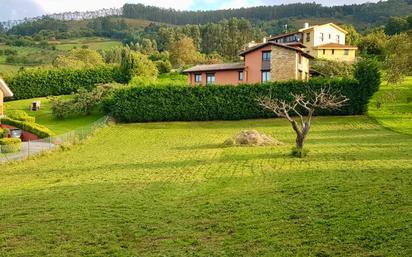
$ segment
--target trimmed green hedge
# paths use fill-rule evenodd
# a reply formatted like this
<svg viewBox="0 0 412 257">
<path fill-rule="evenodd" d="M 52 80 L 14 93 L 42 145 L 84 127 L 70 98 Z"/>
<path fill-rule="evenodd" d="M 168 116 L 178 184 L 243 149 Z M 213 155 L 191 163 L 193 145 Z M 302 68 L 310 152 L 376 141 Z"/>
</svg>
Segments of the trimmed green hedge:
<svg viewBox="0 0 412 257">
<path fill-rule="evenodd" d="M 114 82 L 123 82 L 123 76 L 118 67 L 114 66 L 100 66 L 95 68 L 85 69 L 29 69 L 18 72 L 15 76 L 7 79 L 7 82 L 14 94 L 14 99 L 25 99 L 48 96 L 71 94 L 81 88 L 89 90 L 93 88 L 98 84 Z"/>
<path fill-rule="evenodd" d="M 6 118 L 1 118 L 0 123 L 8 125 L 13 126 L 36 135 L 41 138 L 45 138 L 48 137 L 53 136 L 56 134 L 46 127 L 43 126 L 36 123 L 14 120 L 10 118 L 4 117 Z"/>
<path fill-rule="evenodd" d="M 368 86 L 363 86 L 355 79 L 313 79 L 308 82 L 298 81 L 277 82 L 265 84 L 230 86 L 205 86 L 185 87 L 130 87 L 118 89 L 104 102 L 104 111 L 120 121 L 129 122 L 140 122 L 157 121 L 232 120 L 274 117 L 272 113 L 258 106 L 256 99 L 260 96 L 266 96 L 270 93 L 273 98 L 290 99 L 290 94 L 304 92 L 310 89 L 315 90 L 324 87 L 329 88 L 333 91 L 337 91 L 350 98 L 350 102 L 340 110 L 326 111 L 319 111 L 317 115 L 355 115 L 364 113 L 367 107 L 367 103 L 370 96 Z"/>
<path fill-rule="evenodd" d="M 0 148 L 2 153 L 12 153 L 19 152 L 21 148 L 21 140 L 17 138 L 3 138 L 1 139 L 0 140 Z"/>
<path fill-rule="evenodd" d="M 35 117 L 28 115 L 28 113 L 24 111 L 20 110 L 11 110 L 13 111 L 8 111 L 7 116 L 10 118 L 15 120 L 28 122 L 35 123 Z"/>
</svg>

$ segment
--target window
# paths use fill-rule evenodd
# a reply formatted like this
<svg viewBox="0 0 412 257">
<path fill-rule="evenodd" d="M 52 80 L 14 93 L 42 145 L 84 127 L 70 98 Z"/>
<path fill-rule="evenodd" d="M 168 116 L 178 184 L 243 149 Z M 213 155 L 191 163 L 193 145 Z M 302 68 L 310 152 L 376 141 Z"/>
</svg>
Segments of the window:
<svg viewBox="0 0 412 257">
<path fill-rule="evenodd" d="M 300 52 L 298 52 L 298 63 L 301 64 L 302 62 L 302 56 Z"/>
<path fill-rule="evenodd" d="M 330 50 L 332 51 L 332 55 L 336 54 L 335 53 L 335 50 L 334 49 Z"/>
<path fill-rule="evenodd" d="M 266 82 L 270 81 L 270 71 L 262 71 L 262 82 Z"/>
<path fill-rule="evenodd" d="M 207 74 L 207 84 L 214 84 L 215 82 L 215 74 Z"/>
<path fill-rule="evenodd" d="M 306 42 L 310 42 L 311 38 L 310 35 L 310 33 L 306 33 Z"/>
<path fill-rule="evenodd" d="M 349 55 L 349 49 L 344 49 L 344 55 Z"/>
<path fill-rule="evenodd" d="M 271 53 L 270 51 L 265 51 L 263 52 L 262 53 L 262 60 L 265 61 L 270 61 Z"/>
<path fill-rule="evenodd" d="M 299 80 L 303 80 L 303 73 L 300 69 L 298 72 L 298 78 Z"/>
<path fill-rule="evenodd" d="M 195 83 L 201 83 L 202 78 L 201 74 L 195 74 Z"/>
<path fill-rule="evenodd" d="M 326 50 L 324 48 L 323 50 L 323 55 L 327 54 L 326 53 Z"/>
<path fill-rule="evenodd" d="M 336 35 L 336 42 L 339 43 L 340 43 L 340 35 Z"/>
<path fill-rule="evenodd" d="M 244 72 L 243 71 L 239 71 L 239 81 L 243 81 L 244 79 Z"/>
<path fill-rule="evenodd" d="M 329 39 L 331 39 L 331 34 L 329 34 Z"/>
<path fill-rule="evenodd" d="M 324 39 L 324 33 L 320 33 L 320 39 L 323 43 Z"/>
</svg>

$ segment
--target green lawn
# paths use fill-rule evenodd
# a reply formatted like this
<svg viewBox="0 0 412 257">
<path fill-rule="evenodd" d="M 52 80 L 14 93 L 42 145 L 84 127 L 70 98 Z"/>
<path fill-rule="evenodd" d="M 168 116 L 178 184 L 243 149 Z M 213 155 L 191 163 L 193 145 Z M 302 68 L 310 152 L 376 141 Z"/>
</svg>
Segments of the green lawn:
<svg viewBox="0 0 412 257">
<path fill-rule="evenodd" d="M 3 256 L 306 256 L 412 256 L 412 226 L 412 137 L 387 130 L 365 116 L 352 117 L 326 117 L 316 118 L 306 146 L 312 151 L 306 159 L 291 158 L 288 154 L 294 140 L 290 125 L 284 120 L 256 120 L 221 122 L 185 122 L 118 125 L 104 129 L 84 144 L 75 147 L 68 151 L 59 151 L 36 159 L 1 167 L 0 194 L 0 249 Z M 286 146 L 221 148 L 221 143 L 239 130 L 253 128 L 271 135 L 284 142 Z"/>
<path fill-rule="evenodd" d="M 391 86 L 383 83 L 380 90 L 373 98 L 369 107 L 369 116 L 377 120 L 382 125 L 395 131 L 407 134 L 412 135 L 412 77 L 408 77 L 402 85 Z M 382 107 L 378 108 L 377 105 L 380 101 Z"/>
<path fill-rule="evenodd" d="M 103 116 L 104 115 L 95 112 L 91 115 L 87 116 L 83 116 L 61 120 L 58 120 L 53 117 L 50 104 L 48 98 L 37 98 L 31 99 L 6 102 L 4 107 L 6 116 L 8 112 L 15 110 L 21 110 L 25 111 L 30 115 L 36 117 L 36 122 L 47 127 L 53 131 L 57 134 L 61 134 L 81 127 L 89 125 Z M 28 110 L 30 106 L 33 101 L 41 101 L 41 107 L 40 111 L 33 112 Z"/>
</svg>

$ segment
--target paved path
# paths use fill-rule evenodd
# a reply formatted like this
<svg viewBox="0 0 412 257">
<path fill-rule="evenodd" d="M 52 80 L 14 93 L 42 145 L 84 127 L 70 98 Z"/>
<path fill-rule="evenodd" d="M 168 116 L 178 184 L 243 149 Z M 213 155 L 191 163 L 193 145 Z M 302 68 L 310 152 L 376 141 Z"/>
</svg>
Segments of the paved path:
<svg viewBox="0 0 412 257">
<path fill-rule="evenodd" d="M 11 161 L 20 160 L 27 158 L 27 157 L 39 154 L 44 151 L 53 149 L 54 148 L 58 146 L 50 143 L 42 142 L 23 142 L 21 147 L 21 151 L 17 153 L 10 154 L 6 154 L 0 153 L 0 163 L 3 163 Z"/>
</svg>

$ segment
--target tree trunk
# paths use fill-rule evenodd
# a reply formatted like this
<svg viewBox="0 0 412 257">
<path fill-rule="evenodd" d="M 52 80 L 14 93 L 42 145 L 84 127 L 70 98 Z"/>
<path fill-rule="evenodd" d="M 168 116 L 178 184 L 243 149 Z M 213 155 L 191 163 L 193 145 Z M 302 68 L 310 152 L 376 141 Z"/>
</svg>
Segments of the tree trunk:
<svg viewBox="0 0 412 257">
<path fill-rule="evenodd" d="M 297 135 L 296 142 L 296 148 L 299 150 L 303 150 L 304 144 L 305 136 L 300 133 L 300 134 Z"/>
</svg>

